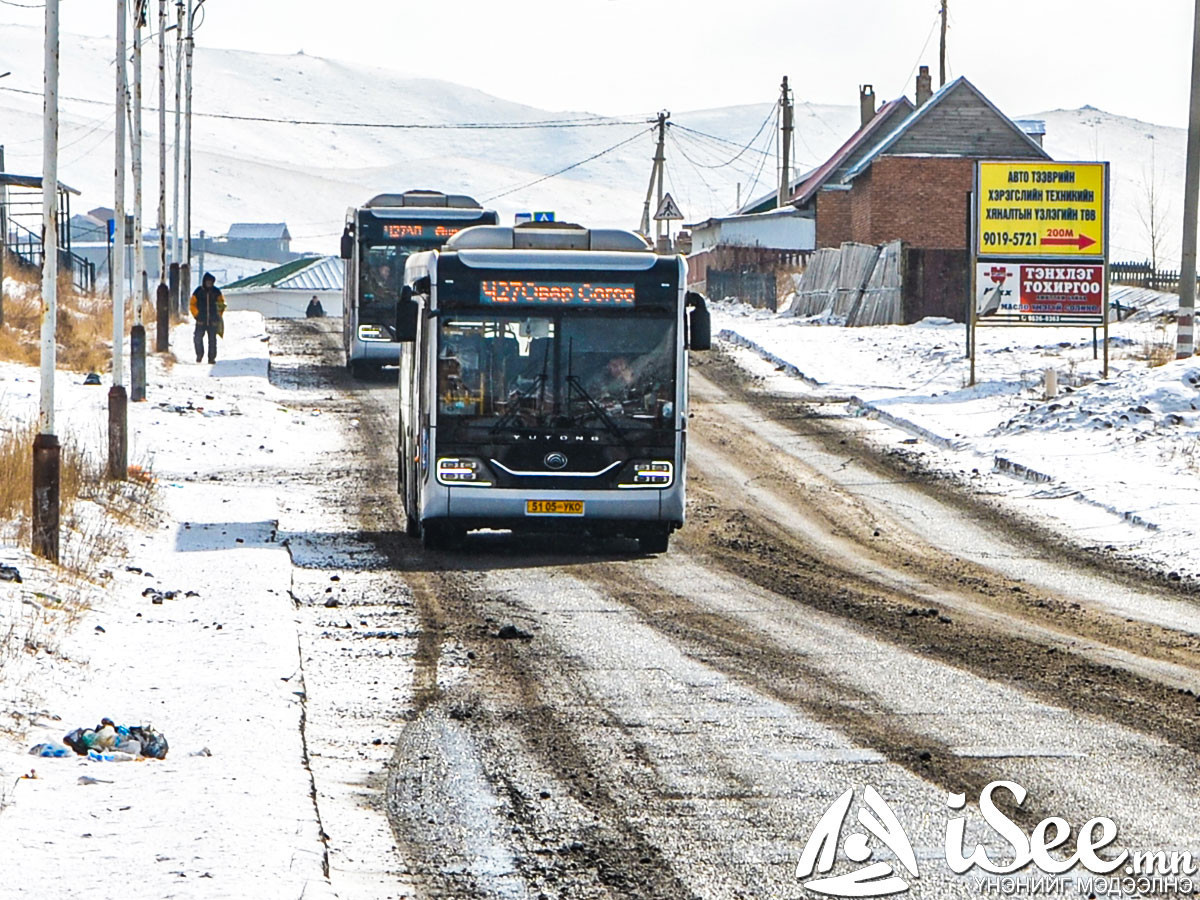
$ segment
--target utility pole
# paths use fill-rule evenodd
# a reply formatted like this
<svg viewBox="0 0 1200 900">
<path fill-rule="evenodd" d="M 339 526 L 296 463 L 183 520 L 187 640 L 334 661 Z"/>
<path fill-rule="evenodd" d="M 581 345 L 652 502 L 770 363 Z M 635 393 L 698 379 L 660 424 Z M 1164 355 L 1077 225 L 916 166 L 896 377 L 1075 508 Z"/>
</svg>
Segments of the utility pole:
<svg viewBox="0 0 1200 900">
<path fill-rule="evenodd" d="M 124 382 L 124 333 L 125 313 L 124 290 L 126 244 L 125 207 L 125 163 L 126 117 L 128 106 L 128 88 L 126 76 L 127 33 L 127 0 L 117 0 L 115 157 L 114 198 L 114 246 L 110 276 L 113 311 L 113 346 L 112 383 L 108 397 L 108 478 L 123 481 L 127 474 L 127 394 Z"/>
<path fill-rule="evenodd" d="M 54 384 L 56 361 L 57 272 L 58 268 L 58 175 L 57 169 L 58 129 L 59 8 L 59 0 L 46 0 L 45 27 L 45 70 L 43 154 L 43 254 L 40 367 L 40 393 L 38 431 L 33 444 L 32 553 L 57 563 L 59 558 L 60 445 L 55 433 Z"/>
<path fill-rule="evenodd" d="M 940 80 L 939 87 L 944 86 L 946 82 L 946 55 L 947 33 L 948 0 L 941 0 L 940 16 L 941 20 L 940 46 L 939 61 L 939 70 Z"/>
<path fill-rule="evenodd" d="M 130 347 L 131 388 L 130 399 L 135 402 L 144 401 L 146 392 L 145 330 L 143 322 L 143 308 L 145 303 L 147 279 L 144 253 L 142 207 L 142 28 L 145 24 L 147 0 L 135 0 L 133 55 L 134 101 L 133 105 L 132 162 L 134 185 L 134 323 L 131 330 Z"/>
<path fill-rule="evenodd" d="M 1180 276 L 1180 304 L 1177 319 L 1177 359 L 1190 358 L 1194 353 L 1194 322 L 1196 279 L 1198 195 L 1200 191 L 1200 87 L 1197 83 L 1200 78 L 1200 0 L 1196 0 L 1194 16 L 1189 122 L 1187 143 L 1183 227 L 1183 239 Z"/>
<path fill-rule="evenodd" d="M 664 160 L 665 129 L 670 116 L 670 111 L 662 111 L 657 116 L 656 120 L 658 129 L 657 144 L 650 180 L 647 191 L 639 232 L 648 237 L 651 219 L 650 204 L 654 189 L 656 178 L 658 183 L 658 202 L 661 207 L 663 189 L 662 184 L 662 164 Z M 656 223 L 656 238 L 661 235 L 661 223 Z"/>
<path fill-rule="evenodd" d="M 159 0 L 158 8 L 159 40 L 158 44 L 159 74 L 159 116 L 158 120 L 159 142 L 159 183 L 158 206 L 159 282 L 156 294 L 156 352 L 167 352 L 169 344 L 170 311 L 169 306 L 169 289 L 167 283 L 166 189 L 167 185 L 166 150 L 166 36 L 167 0 Z"/>
<path fill-rule="evenodd" d="M 782 145 L 781 149 L 782 165 L 777 207 L 781 209 L 785 206 L 790 198 L 790 151 L 792 139 L 793 123 L 793 106 L 788 84 L 788 78 L 785 74 L 782 79 L 780 104 L 782 113 L 782 124 L 781 131 Z"/>
<path fill-rule="evenodd" d="M 185 305 L 191 293 L 190 266 L 191 257 L 192 209 L 192 108 L 193 86 L 194 28 L 195 14 L 203 4 L 204 0 L 194 5 L 194 0 L 188 0 L 187 21 L 187 33 L 185 41 L 185 63 L 184 170 L 184 241 L 183 264 L 180 281 L 181 299 Z"/>
<path fill-rule="evenodd" d="M 7 189 L 6 185 L 0 185 L 0 328 L 4 323 L 4 298 L 3 287 L 5 258 L 7 251 Z M 0 144 L 0 175 L 5 172 L 4 146 Z"/>
<path fill-rule="evenodd" d="M 179 232 L 180 207 L 181 125 L 181 95 L 182 87 L 183 39 L 185 8 L 183 0 L 177 0 L 176 5 L 177 18 L 176 26 L 175 88 L 174 139 L 173 196 L 173 220 L 171 232 L 173 236 L 171 273 L 173 317 L 182 318 L 182 310 L 179 286 L 180 269 L 179 267 L 182 244 Z"/>
</svg>

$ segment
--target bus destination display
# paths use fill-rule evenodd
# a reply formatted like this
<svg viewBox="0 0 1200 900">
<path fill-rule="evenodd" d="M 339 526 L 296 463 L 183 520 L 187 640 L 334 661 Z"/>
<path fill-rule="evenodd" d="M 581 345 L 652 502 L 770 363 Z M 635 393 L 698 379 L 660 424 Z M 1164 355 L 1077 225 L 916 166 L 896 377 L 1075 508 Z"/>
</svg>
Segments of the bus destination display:
<svg viewBox="0 0 1200 900">
<path fill-rule="evenodd" d="M 489 280 L 480 282 L 480 302 L 485 305 L 522 305 L 601 308 L 631 308 L 635 306 L 635 286 L 631 284 L 606 284 L 586 282 L 549 281 L 533 280 Z"/>
<path fill-rule="evenodd" d="M 386 223 L 382 225 L 384 237 L 390 240 L 417 239 L 426 239 L 447 240 L 461 230 L 461 226 L 451 226 L 439 224 L 408 224 Z"/>
</svg>

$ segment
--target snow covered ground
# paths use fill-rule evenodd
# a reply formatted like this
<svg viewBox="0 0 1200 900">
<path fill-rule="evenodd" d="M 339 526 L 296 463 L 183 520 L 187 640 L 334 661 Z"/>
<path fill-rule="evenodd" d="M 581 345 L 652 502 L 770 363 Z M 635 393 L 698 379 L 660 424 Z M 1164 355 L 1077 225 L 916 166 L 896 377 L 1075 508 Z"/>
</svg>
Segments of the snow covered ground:
<svg viewBox="0 0 1200 900">
<path fill-rule="evenodd" d="M 1102 361 L 1094 358 L 1091 328 L 995 328 L 978 330 L 977 384 L 969 387 L 969 362 L 965 355 L 965 326 L 942 320 L 926 320 L 910 326 L 843 328 L 758 310 L 733 302 L 717 304 L 713 327 L 736 346 L 742 362 L 776 388 L 807 398 L 849 398 L 852 414 L 874 416 L 896 427 L 883 439 L 922 456 L 922 464 L 979 490 L 999 495 L 1074 542 L 1148 560 L 1167 571 L 1197 573 L 1196 511 L 1200 506 L 1200 359 L 1173 361 L 1174 327 L 1145 314 L 1112 326 L 1109 377 L 1101 377 Z M 1057 372 L 1058 397 L 1044 397 L 1044 370 Z M 1164 351 L 1172 362 L 1151 368 L 1146 356 Z"/>
<path fill-rule="evenodd" d="M 276 531 L 283 507 L 299 498 L 271 483 L 248 485 L 237 475 L 254 458 L 273 455 L 282 470 L 293 471 L 340 448 L 340 436 L 303 397 L 269 385 L 266 334 L 256 313 L 229 313 L 219 361 L 211 366 L 149 358 L 146 403 L 130 404 L 131 458 L 151 461 L 163 507 L 157 528 L 131 534 L 129 552 L 101 587 L 79 586 L 89 606 L 73 629 L 66 628 L 54 598 L 67 587 L 18 547 L 1 548 L 0 557 L 21 569 L 24 584 L 0 583 L 0 621 L 16 621 L 42 649 L 10 646 L 0 665 L 0 703 L 9 731 L 0 737 L 0 878 L 5 897 L 70 896 L 104 883 L 153 897 L 321 897 L 327 890 L 324 847 L 300 725 L 304 698 L 296 610 L 290 594 L 292 562 Z M 117 763 L 29 756 L 30 744 L 59 740 L 74 727 L 93 727 L 104 715 L 124 724 L 152 723 L 172 746 L 166 759 Z M 61 431 L 103 437 L 107 389 L 81 386 L 81 377 L 62 373 L 57 383 Z M 7 420 L 29 417 L 36 409 L 36 372 L 5 365 L 0 368 L 0 400 Z M 190 327 L 176 328 L 172 339 L 182 361 L 190 358 Z M 175 592 L 156 603 L 152 592 Z"/>
</svg>

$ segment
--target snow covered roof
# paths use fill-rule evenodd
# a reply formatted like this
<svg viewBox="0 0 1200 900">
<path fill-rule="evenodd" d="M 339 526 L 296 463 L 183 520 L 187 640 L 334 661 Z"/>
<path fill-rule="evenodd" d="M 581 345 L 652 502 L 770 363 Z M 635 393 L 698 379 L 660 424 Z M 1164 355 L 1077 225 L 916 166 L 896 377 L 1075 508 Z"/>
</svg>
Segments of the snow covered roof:
<svg viewBox="0 0 1200 900">
<path fill-rule="evenodd" d="M 230 226 L 227 236 L 230 239 L 270 239 L 277 240 L 281 239 L 292 240 L 285 223 L 235 223 Z"/>
<path fill-rule="evenodd" d="M 249 292 L 265 290 L 291 290 L 312 292 L 329 291 L 341 292 L 344 280 L 344 264 L 339 256 L 304 257 L 257 274 L 243 278 L 224 287 L 223 292 Z"/>
</svg>

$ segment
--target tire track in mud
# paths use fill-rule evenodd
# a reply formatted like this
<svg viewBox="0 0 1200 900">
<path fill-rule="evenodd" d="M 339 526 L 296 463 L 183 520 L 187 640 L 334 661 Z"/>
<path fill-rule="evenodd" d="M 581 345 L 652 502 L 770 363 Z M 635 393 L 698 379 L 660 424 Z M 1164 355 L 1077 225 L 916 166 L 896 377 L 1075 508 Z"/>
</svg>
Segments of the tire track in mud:
<svg viewBox="0 0 1200 900">
<path fill-rule="evenodd" d="M 947 616 L 942 609 L 930 616 L 927 599 L 873 583 L 819 555 L 775 523 L 739 509 L 732 509 L 698 477 L 692 483 L 692 498 L 705 510 L 706 528 L 682 532 L 678 544 L 706 565 L 725 570 L 782 597 L 850 622 L 880 640 L 1029 693 L 1052 704 L 1089 711 L 1141 733 L 1154 735 L 1189 751 L 1200 751 L 1200 699 L 1195 692 L 1173 687 L 1120 667 L 980 621 Z"/>
<path fill-rule="evenodd" d="M 1004 574 L 979 563 L 951 555 L 892 522 L 880 523 L 861 501 L 794 454 L 781 464 L 780 451 L 745 440 L 738 422 L 723 415 L 718 404 L 696 401 L 701 421 L 696 431 L 703 441 L 721 448 L 736 445 L 738 463 L 752 465 L 755 481 L 796 509 L 798 518 L 824 523 L 828 531 L 851 542 L 857 558 L 874 561 L 881 572 L 895 572 L 899 560 L 905 579 L 918 579 L 932 586 L 970 599 L 971 603 L 1077 639 L 1117 648 L 1134 647 L 1141 658 L 1191 668 L 1200 679 L 1200 633 L 1163 626 L 1063 599 L 1047 589 Z M 1008 540 L 1023 548 L 1032 559 L 1048 558 L 1047 547 L 1054 547 L 1054 556 L 1120 585 L 1145 589 L 1147 572 L 1131 572 L 1117 561 L 1091 556 L 1033 524 L 1001 512 L 959 488 L 950 488 L 909 459 L 866 443 L 846 426 L 844 418 L 820 412 L 795 399 L 756 392 L 747 375 L 718 353 L 701 368 L 700 380 L 704 394 L 722 393 L 783 428 L 820 446 L 825 451 L 849 457 L 883 481 L 902 482 L 981 523 L 996 526 Z M 1169 580 L 1158 579 L 1154 590 L 1192 609 L 1200 626 L 1200 609 L 1192 592 Z"/>
<path fill-rule="evenodd" d="M 1000 765 L 956 754 L 949 744 L 906 726 L 905 716 L 892 713 L 871 695 L 805 662 L 804 658 L 736 617 L 701 608 L 693 601 L 636 572 L 631 566 L 612 566 L 601 574 L 588 567 L 571 567 L 567 571 L 635 611 L 641 623 L 666 636 L 698 662 L 759 693 L 774 698 L 850 739 L 859 746 L 882 753 L 889 761 L 948 792 L 978 796 L 989 783 L 1009 777 Z M 1024 806 L 1007 805 L 1004 810 L 1013 820 L 1031 827 L 1054 812 L 1039 807 L 1031 798 Z"/>
<path fill-rule="evenodd" d="M 421 734 L 428 718 L 448 720 L 468 744 L 500 806 L 492 812 L 510 824 L 505 839 L 523 884 L 548 896 L 678 900 L 692 900 L 696 896 L 676 874 L 661 850 L 647 839 L 617 795 L 617 783 L 630 777 L 626 770 L 605 769 L 575 734 L 581 709 L 594 709 L 586 692 L 565 677 L 570 668 L 544 647 L 534 650 L 525 641 L 497 639 L 495 619 L 485 613 L 493 603 L 485 591 L 471 585 L 472 576 L 446 571 L 424 575 L 428 587 L 417 592 L 424 632 L 449 635 L 476 648 L 471 684 L 457 688 L 437 688 L 437 674 L 419 676 L 427 697 L 406 733 Z M 446 848 L 416 838 L 428 822 L 419 820 L 432 804 L 443 802 L 435 786 L 422 785 L 420 775 L 410 772 L 412 740 L 401 736 L 389 781 L 389 805 L 398 833 L 426 868 L 425 878 L 444 889 L 491 893 L 478 883 L 447 873 Z M 637 743 L 624 732 L 631 751 Z"/>
</svg>

